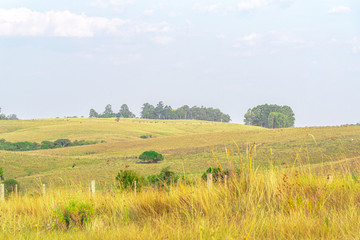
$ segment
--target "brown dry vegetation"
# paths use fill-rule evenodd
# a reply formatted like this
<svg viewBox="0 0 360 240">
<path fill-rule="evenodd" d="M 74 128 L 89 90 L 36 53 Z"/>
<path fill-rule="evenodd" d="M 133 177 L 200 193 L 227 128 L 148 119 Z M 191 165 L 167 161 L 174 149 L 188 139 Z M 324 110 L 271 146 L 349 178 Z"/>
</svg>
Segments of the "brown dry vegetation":
<svg viewBox="0 0 360 240">
<path fill-rule="evenodd" d="M 99 191 L 91 198 L 85 185 L 73 184 L 64 188 L 50 189 L 45 196 L 35 193 L 18 196 L 12 195 L 5 202 L 0 204 L 1 221 L 0 226 L 0 239 L 159 239 L 356 239 L 360 232 L 360 183 L 348 173 L 334 174 L 332 181 L 328 181 L 326 176 L 312 173 L 303 169 L 274 169 L 256 173 L 253 169 L 243 168 L 243 175 L 230 177 L 226 185 L 222 182 L 213 185 L 209 190 L 203 181 L 196 181 L 189 184 L 182 183 L 178 186 L 174 185 L 160 189 L 146 188 L 136 195 L 131 192 L 117 190 L 110 185 Z M 79 215 L 72 215 L 74 224 L 67 229 L 58 225 L 59 219 L 55 213 L 59 206 L 66 206 L 72 201 L 80 202 L 91 206 L 92 212 L 90 220 L 83 225 L 79 224 Z"/>
<path fill-rule="evenodd" d="M 0 121 L 0 137 L 10 141 L 34 141 L 55 140 L 59 138 L 68 138 L 72 140 L 103 140 L 107 142 L 94 145 L 25 152 L 10 152 L 0 151 L 0 165 L 5 169 L 5 178 L 16 178 L 25 188 L 38 187 L 33 184 L 42 182 L 54 185 L 64 185 L 70 182 L 87 182 L 94 179 L 104 184 L 113 182 L 115 174 L 126 165 L 144 175 L 157 173 L 163 168 L 169 166 L 174 171 L 189 175 L 200 174 L 207 168 L 215 164 L 212 151 L 217 155 L 221 164 L 228 168 L 225 147 L 236 149 L 235 142 L 240 148 L 241 152 L 245 156 L 248 143 L 257 143 L 257 159 L 255 166 L 266 169 L 270 148 L 273 152 L 272 159 L 278 165 L 285 163 L 284 167 L 288 166 L 298 154 L 300 147 L 299 160 L 305 164 L 327 163 L 358 156 L 360 148 L 360 126 L 275 129 L 274 130 L 236 124 L 183 120 L 170 121 L 135 119 L 123 119 L 117 122 L 113 119 L 42 119 L 44 120 Z M 147 150 L 154 150 L 164 154 L 165 160 L 157 164 L 138 164 L 137 156 Z M 140 139 L 141 135 L 151 134 L 156 137 L 149 139 Z M 314 141 L 308 134 L 312 134 L 316 140 Z M 76 167 L 72 168 L 74 162 Z"/>
<path fill-rule="evenodd" d="M 360 126 L 311 128 L 299 128 L 271 130 L 239 125 L 191 121 L 122 120 L 118 123 L 108 119 L 53 119 L 49 120 L 13 121 L 0 122 L 0 138 L 13 141 L 40 141 L 61 138 L 93 140 L 104 140 L 108 142 L 96 145 L 27 152 L 10 152 L 0 151 L 0 162 L 5 171 L 5 178 L 16 177 L 22 186 L 21 194 L 8 196 L 5 202 L 0 203 L 0 239 L 7 239 L 298 239 L 356 239 L 360 233 L 360 193 L 359 172 Z M 135 196 L 133 192 L 121 191 L 115 187 L 114 180 L 116 173 L 127 165 L 144 175 L 158 173 L 161 168 L 168 166 L 187 177 L 188 182 L 157 189 L 146 187 Z M 231 169 L 241 167 L 241 174 L 230 177 L 226 185 L 222 182 L 214 184 L 210 191 L 198 175 L 208 167 L 213 165 Z M 92 209 L 88 222 L 79 225 L 81 214 L 71 214 L 74 224 L 67 228 L 59 224 L 59 217 L 56 213 L 74 201 L 85 204 Z M 157 164 L 137 164 L 136 156 L 145 150 L 155 150 L 165 154 L 166 160 Z M 96 178 L 97 194 L 91 198 L 88 191 L 88 182 Z M 47 192 L 44 197 L 41 192 L 41 183 L 47 183 Z M 157 137 L 150 139 L 139 139 L 142 134 L 150 134 Z M 77 167 L 71 168 L 75 161 Z"/>
</svg>

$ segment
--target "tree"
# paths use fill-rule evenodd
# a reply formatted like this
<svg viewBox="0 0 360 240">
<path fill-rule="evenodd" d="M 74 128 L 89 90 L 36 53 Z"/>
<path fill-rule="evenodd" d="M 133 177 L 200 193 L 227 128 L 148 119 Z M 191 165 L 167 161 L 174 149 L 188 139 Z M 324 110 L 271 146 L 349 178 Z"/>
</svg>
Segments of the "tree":
<svg viewBox="0 0 360 240">
<path fill-rule="evenodd" d="M 221 121 L 222 122 L 230 122 L 231 120 L 231 119 L 230 115 L 226 114 L 222 114 Z"/>
<path fill-rule="evenodd" d="M 99 115 L 94 109 L 90 109 L 89 118 L 97 118 Z"/>
<path fill-rule="evenodd" d="M 278 128 L 293 127 L 295 122 L 295 116 L 292 110 L 289 106 L 285 106 L 273 105 L 263 104 L 265 105 L 259 105 L 253 108 L 248 110 L 244 117 L 244 121 L 246 125 L 251 125 L 264 127 L 269 128 Z"/>
<path fill-rule="evenodd" d="M 116 116 L 117 115 L 113 112 L 112 107 L 109 103 L 108 105 L 106 105 L 105 109 L 102 115 L 100 116 L 103 118 L 111 118 Z"/>
<path fill-rule="evenodd" d="M 178 120 L 179 119 L 187 119 L 187 115 L 189 111 L 189 106 L 185 105 L 181 107 L 175 110 L 175 112 Z"/>
<path fill-rule="evenodd" d="M 56 148 L 57 147 L 66 147 L 71 145 L 73 143 L 68 139 L 59 139 L 54 142 Z"/>
<path fill-rule="evenodd" d="M 163 113 L 163 118 L 166 119 L 172 119 L 176 118 L 176 114 L 175 113 L 171 107 L 171 106 L 166 105 L 164 108 Z"/>
<path fill-rule="evenodd" d="M 120 109 L 119 112 L 118 117 L 121 118 L 134 118 L 135 116 L 135 114 L 134 114 L 130 111 L 128 106 L 125 104 L 123 104 Z"/>
<path fill-rule="evenodd" d="M 7 120 L 19 120 L 16 114 L 11 114 L 7 116 Z"/>
<path fill-rule="evenodd" d="M 0 110 L 0 120 L 7 120 L 6 115 L 5 114 L 1 114 L 1 107 Z"/>
<path fill-rule="evenodd" d="M 278 112 L 271 112 L 268 118 L 269 128 L 287 128 L 285 127 L 289 126 L 289 122 L 288 118 L 285 114 Z"/>
<path fill-rule="evenodd" d="M 154 106 L 148 103 L 144 103 L 142 109 L 141 114 L 141 118 L 153 119 L 155 116 L 154 110 L 155 110 Z"/>
<path fill-rule="evenodd" d="M 42 141 L 41 144 L 41 149 L 51 149 L 55 148 L 55 143 L 50 141 Z"/>
<path fill-rule="evenodd" d="M 154 163 L 160 161 L 164 159 L 163 155 L 158 153 L 155 151 L 146 151 L 142 153 L 139 157 L 139 159 L 150 162 Z"/>
<path fill-rule="evenodd" d="M 154 114 L 155 112 L 156 119 L 163 119 L 164 117 L 164 105 L 162 101 L 160 101 L 157 105 L 155 109 L 154 110 Z"/>
</svg>

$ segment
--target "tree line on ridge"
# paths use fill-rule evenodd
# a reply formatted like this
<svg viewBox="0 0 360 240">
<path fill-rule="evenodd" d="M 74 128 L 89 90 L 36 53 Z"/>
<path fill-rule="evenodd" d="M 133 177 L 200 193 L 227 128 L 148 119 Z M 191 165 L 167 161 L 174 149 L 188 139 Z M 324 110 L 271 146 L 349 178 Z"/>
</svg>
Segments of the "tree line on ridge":
<svg viewBox="0 0 360 240">
<path fill-rule="evenodd" d="M 149 119 L 192 119 L 209 121 L 226 122 L 230 122 L 231 120 L 230 115 L 222 113 L 219 109 L 215 109 L 210 107 L 199 107 L 195 106 L 191 107 L 185 105 L 177 109 L 173 109 L 170 105 L 166 105 L 161 101 L 155 106 L 148 103 L 143 104 L 141 113 L 140 114 L 140 118 Z M 99 114 L 94 109 L 90 109 L 89 117 L 92 118 L 133 118 L 136 116 L 129 109 L 129 107 L 125 104 L 123 104 L 118 112 L 113 112 L 112 107 L 109 103 L 105 108 L 104 112 Z"/>
</svg>

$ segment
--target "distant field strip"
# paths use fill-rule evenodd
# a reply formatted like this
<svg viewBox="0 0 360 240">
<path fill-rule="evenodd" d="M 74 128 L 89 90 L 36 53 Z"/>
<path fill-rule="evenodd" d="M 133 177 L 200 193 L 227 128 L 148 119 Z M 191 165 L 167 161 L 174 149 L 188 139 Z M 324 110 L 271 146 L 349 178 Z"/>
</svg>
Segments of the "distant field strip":
<svg viewBox="0 0 360 240">
<path fill-rule="evenodd" d="M 277 165 L 285 164 L 286 168 L 298 156 L 298 163 L 312 165 L 338 161 L 345 158 L 356 157 L 360 155 L 360 126 L 268 129 L 237 124 L 208 122 L 189 120 L 167 120 L 122 119 L 118 122 L 113 119 L 41 119 L 39 120 L 9 121 L 0 121 L 0 139 L 4 138 L 8 141 L 33 141 L 40 142 L 46 140 L 52 141 L 61 138 L 66 138 L 72 140 L 93 140 L 106 142 L 92 145 L 24 152 L 8 152 L 0 151 L 0 166 L 4 168 L 6 178 L 17 178 L 22 185 L 30 186 L 32 182 L 41 181 L 45 182 L 54 181 L 59 185 L 66 181 L 87 181 L 93 178 L 105 182 L 113 181 L 116 173 L 126 165 L 144 175 L 152 174 L 159 171 L 164 167 L 170 166 L 173 171 L 189 174 L 200 174 L 208 167 L 216 164 L 212 152 L 217 156 L 219 160 L 225 167 L 230 164 L 231 158 L 224 152 L 229 151 L 230 155 L 237 155 L 237 147 L 235 143 L 240 147 L 241 155 L 246 157 L 246 148 L 249 143 L 256 143 L 257 149 L 255 163 L 256 167 L 267 168 L 270 157 L 270 149 L 272 153 L 271 160 Z M 165 160 L 156 164 L 140 164 L 137 158 L 142 152 L 148 150 L 154 150 L 164 154 Z M 141 139 L 140 135 L 151 135 L 155 138 Z M 316 141 L 307 135 L 312 134 Z M 74 162 L 76 167 L 72 168 Z"/>
</svg>

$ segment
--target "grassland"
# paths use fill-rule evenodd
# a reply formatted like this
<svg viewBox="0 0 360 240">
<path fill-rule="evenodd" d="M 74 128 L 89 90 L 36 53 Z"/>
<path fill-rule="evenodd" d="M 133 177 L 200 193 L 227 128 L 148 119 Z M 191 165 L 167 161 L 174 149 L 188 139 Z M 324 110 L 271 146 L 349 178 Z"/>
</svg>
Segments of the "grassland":
<svg viewBox="0 0 360 240">
<path fill-rule="evenodd" d="M 273 130 L 234 124 L 197 121 L 160 121 L 135 119 L 115 121 L 111 119 L 44 119 L 19 121 L 0 121 L 0 137 L 10 141 L 39 141 L 67 138 L 71 140 L 103 140 L 107 142 L 94 145 L 24 152 L 12 152 L 0 151 L 0 166 L 4 167 L 5 178 L 16 178 L 20 183 L 22 190 L 18 196 L 10 194 L 5 201 L 0 203 L 0 239 L 294 239 L 356 239 L 360 233 L 360 179 L 359 174 L 360 126 L 279 129 Z M 114 184 L 114 176 L 126 165 L 144 175 L 158 173 L 163 167 L 170 166 L 172 170 L 185 175 L 191 181 L 156 189 L 147 187 L 137 194 L 117 189 Z M 92 211 L 87 222 L 66 228 L 58 226 L 59 216 L 55 213 L 72 202 L 86 204 Z M 230 177 L 227 183 L 217 182 L 210 191 L 198 176 L 208 167 L 219 164 L 224 168 L 238 167 L 242 169 L 242 175 Z M 155 164 L 140 164 L 137 155 L 146 150 L 155 150 L 165 154 L 165 161 Z M 91 179 L 97 179 L 97 192 L 95 196 L 89 196 L 88 184 Z M 41 183 L 47 183 L 47 195 L 41 195 Z M 72 214 L 74 222 L 81 220 L 81 215 Z M 140 135 L 154 135 L 152 139 L 141 139 Z"/>
<path fill-rule="evenodd" d="M 71 182 L 87 182 L 94 178 L 101 184 L 112 183 L 117 172 L 127 165 L 141 174 L 146 175 L 159 172 L 163 167 L 170 166 L 172 170 L 189 175 L 198 175 L 208 167 L 216 164 L 213 155 L 213 151 L 225 168 L 229 166 L 229 155 L 239 147 L 242 155 L 246 157 L 246 148 L 249 143 L 257 143 L 256 167 L 264 168 L 268 166 L 270 148 L 273 152 L 271 159 L 276 165 L 285 164 L 284 167 L 289 166 L 297 157 L 297 163 L 308 164 L 314 164 L 334 162 L 347 158 L 358 157 L 360 149 L 360 126 L 302 128 L 280 129 L 273 130 L 236 124 L 185 120 L 170 121 L 135 119 L 123 119 L 117 122 L 113 119 L 43 119 L 41 120 L 7 121 L 0 121 L 0 137 L 10 141 L 34 141 L 55 140 L 61 138 L 67 138 L 71 140 L 94 140 L 107 142 L 94 145 L 56 149 L 24 152 L 10 152 L 0 151 L 0 164 L 4 169 L 6 178 L 16 178 L 24 188 L 35 188 L 42 182 L 54 186 L 65 185 Z M 165 161 L 155 164 L 140 164 L 137 158 L 144 150 L 154 150 L 165 154 Z M 150 135 L 156 136 L 150 139 L 141 139 L 140 135 Z M 76 167 L 72 168 L 75 162 Z"/>
<path fill-rule="evenodd" d="M 297 170 L 271 168 L 260 173 L 243 166 L 242 176 L 230 177 L 227 183 L 221 182 L 214 184 L 211 189 L 207 188 L 204 182 L 196 181 L 189 184 L 183 182 L 179 185 L 173 185 L 159 189 L 147 188 L 138 193 L 117 190 L 110 186 L 106 191 L 100 191 L 94 196 L 90 196 L 83 184 L 72 184 L 66 187 L 49 190 L 46 195 L 36 194 L 12 195 L 4 202 L 0 203 L 0 239 L 357 239 L 360 233 L 360 186 L 358 176 L 354 177 L 348 171 L 337 175 L 333 172 L 333 178 L 330 182 L 326 177 L 301 168 Z M 90 210 L 86 214 L 88 221 L 80 223 L 84 213 L 72 212 L 69 227 L 60 226 L 59 208 L 62 217 L 69 210 L 63 210 L 72 203 L 85 204 Z"/>
</svg>

